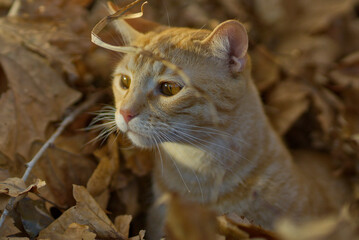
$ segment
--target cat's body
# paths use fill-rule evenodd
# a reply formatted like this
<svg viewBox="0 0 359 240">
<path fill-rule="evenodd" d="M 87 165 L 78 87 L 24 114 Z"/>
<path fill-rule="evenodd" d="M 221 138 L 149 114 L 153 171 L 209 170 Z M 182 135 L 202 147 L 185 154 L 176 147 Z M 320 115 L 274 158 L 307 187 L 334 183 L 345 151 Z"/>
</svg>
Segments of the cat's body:
<svg viewBox="0 0 359 240">
<path fill-rule="evenodd" d="M 283 216 L 288 216 L 298 220 L 308 217 L 314 217 L 338 209 L 343 202 L 345 188 L 344 184 L 330 177 L 329 169 L 319 166 L 319 181 L 311 179 L 297 167 L 288 151 L 269 123 L 264 113 L 261 101 L 250 75 L 251 67 L 247 53 L 248 39 L 244 28 L 238 21 L 227 21 L 219 26 L 213 31 L 182 28 L 168 28 L 160 31 L 141 34 L 122 21 L 119 28 L 131 45 L 143 48 L 158 56 L 165 58 L 182 69 L 191 80 L 191 86 L 175 72 L 160 62 L 140 54 L 127 54 L 115 69 L 113 86 L 116 105 L 116 122 L 121 131 L 125 132 L 135 145 L 142 147 L 152 147 L 158 151 L 153 177 L 155 197 L 159 197 L 165 192 L 176 192 L 182 197 L 191 201 L 200 202 L 210 206 L 219 213 L 233 212 L 250 220 L 266 228 L 272 228 L 275 220 Z M 154 205 L 149 216 L 149 239 L 159 239 L 162 233 L 166 208 Z M 172 84 L 170 90 L 167 84 Z"/>
</svg>

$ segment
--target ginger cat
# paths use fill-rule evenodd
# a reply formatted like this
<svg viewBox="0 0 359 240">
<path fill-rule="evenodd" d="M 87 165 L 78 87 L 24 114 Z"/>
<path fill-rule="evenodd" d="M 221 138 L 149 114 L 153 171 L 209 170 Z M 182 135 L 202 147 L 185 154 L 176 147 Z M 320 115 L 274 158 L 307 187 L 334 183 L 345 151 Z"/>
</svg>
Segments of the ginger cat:
<svg viewBox="0 0 359 240">
<path fill-rule="evenodd" d="M 251 77 L 251 66 L 248 54 L 248 38 L 245 27 L 238 21 L 230 20 L 222 23 L 212 31 L 195 29 L 162 27 L 146 33 L 135 30 L 136 20 L 127 21 L 119 20 L 115 25 L 128 44 L 146 49 L 156 55 L 166 59 L 181 68 L 191 80 L 191 87 L 174 71 L 168 68 L 161 62 L 139 54 L 126 54 L 114 71 L 113 88 L 116 108 L 115 117 L 117 126 L 137 147 L 157 149 L 158 155 L 153 174 L 154 193 L 157 198 L 167 192 L 176 192 L 183 198 L 208 205 L 220 214 L 232 212 L 244 217 L 265 228 L 272 228 L 275 220 L 281 217 L 289 217 L 296 220 L 319 216 L 338 209 L 344 201 L 346 192 L 346 185 L 332 177 L 327 166 L 318 161 L 304 163 L 305 171 L 294 162 L 291 155 L 269 123 L 263 109 L 262 103 Z M 166 206 L 154 206 L 149 214 L 147 239 L 160 239 L 163 233 Z"/>
</svg>

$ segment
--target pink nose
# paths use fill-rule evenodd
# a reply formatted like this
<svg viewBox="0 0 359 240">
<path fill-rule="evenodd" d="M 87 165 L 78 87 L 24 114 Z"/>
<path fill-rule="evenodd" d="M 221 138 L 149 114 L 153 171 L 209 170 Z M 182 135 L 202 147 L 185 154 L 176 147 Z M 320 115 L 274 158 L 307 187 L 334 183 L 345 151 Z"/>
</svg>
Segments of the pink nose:
<svg viewBox="0 0 359 240">
<path fill-rule="evenodd" d="M 133 112 L 130 110 L 125 109 L 121 109 L 120 112 L 120 113 L 123 117 L 126 123 L 127 123 L 139 114 Z"/>
</svg>

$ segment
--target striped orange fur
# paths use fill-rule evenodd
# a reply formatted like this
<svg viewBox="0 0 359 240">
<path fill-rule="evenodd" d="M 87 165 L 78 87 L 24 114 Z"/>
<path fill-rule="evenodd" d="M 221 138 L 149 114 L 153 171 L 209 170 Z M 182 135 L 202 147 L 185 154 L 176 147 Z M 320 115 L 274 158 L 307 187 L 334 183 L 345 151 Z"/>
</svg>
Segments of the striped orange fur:
<svg viewBox="0 0 359 240">
<path fill-rule="evenodd" d="M 330 169 L 318 161 L 314 162 L 307 160 L 305 171 L 294 162 L 291 155 L 268 121 L 259 96 L 250 74 L 251 70 L 250 60 L 247 53 L 248 39 L 245 29 L 238 21 L 230 20 L 220 24 L 214 31 L 183 28 L 163 28 L 145 33 L 140 33 L 123 20 L 116 23 L 119 31 L 131 45 L 143 48 L 175 64 L 183 70 L 190 79 L 193 86 L 188 86 L 175 71 L 168 68 L 162 63 L 145 56 L 129 54 L 125 55 L 114 71 L 113 89 L 115 97 L 116 110 L 116 122 L 120 130 L 127 134 L 133 143 L 140 147 L 156 149 L 158 157 L 153 174 L 154 191 L 156 198 L 167 192 L 176 192 L 183 198 L 208 205 L 220 214 L 234 212 L 266 228 L 272 228 L 275 221 L 282 216 L 298 220 L 315 217 L 338 210 L 345 198 L 346 190 L 345 184 L 333 178 L 330 174 Z M 149 223 L 149 239 L 159 239 L 164 225 L 165 206 L 151 208 Z M 174 96 L 165 96 L 159 88 L 163 82 L 174 82 L 183 88 Z M 125 75 L 131 78 L 131 84 L 128 89 L 121 88 L 120 75 Z"/>
</svg>

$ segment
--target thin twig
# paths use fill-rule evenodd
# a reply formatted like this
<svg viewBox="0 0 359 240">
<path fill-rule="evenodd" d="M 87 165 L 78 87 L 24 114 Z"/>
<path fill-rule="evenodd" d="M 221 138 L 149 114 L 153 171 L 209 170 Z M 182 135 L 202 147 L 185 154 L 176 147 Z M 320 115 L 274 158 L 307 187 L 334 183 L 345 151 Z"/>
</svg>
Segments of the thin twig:
<svg viewBox="0 0 359 240">
<path fill-rule="evenodd" d="M 17 16 L 19 12 L 21 5 L 21 0 L 14 0 L 8 13 L 8 16 Z"/>
<path fill-rule="evenodd" d="M 23 181 L 25 182 L 33 168 L 42 155 L 46 150 L 49 146 L 53 144 L 55 140 L 72 121 L 81 113 L 85 110 L 90 107 L 98 101 L 104 94 L 102 91 L 91 96 L 90 98 L 80 105 L 63 120 L 60 125 L 52 135 L 45 143 L 40 149 L 30 162 L 26 164 L 27 168 L 22 178 Z M 16 197 L 12 197 L 9 201 L 1 216 L 0 221 L 0 228 L 1 228 L 6 218 L 6 217 L 13 208 L 15 203 Z"/>
</svg>

